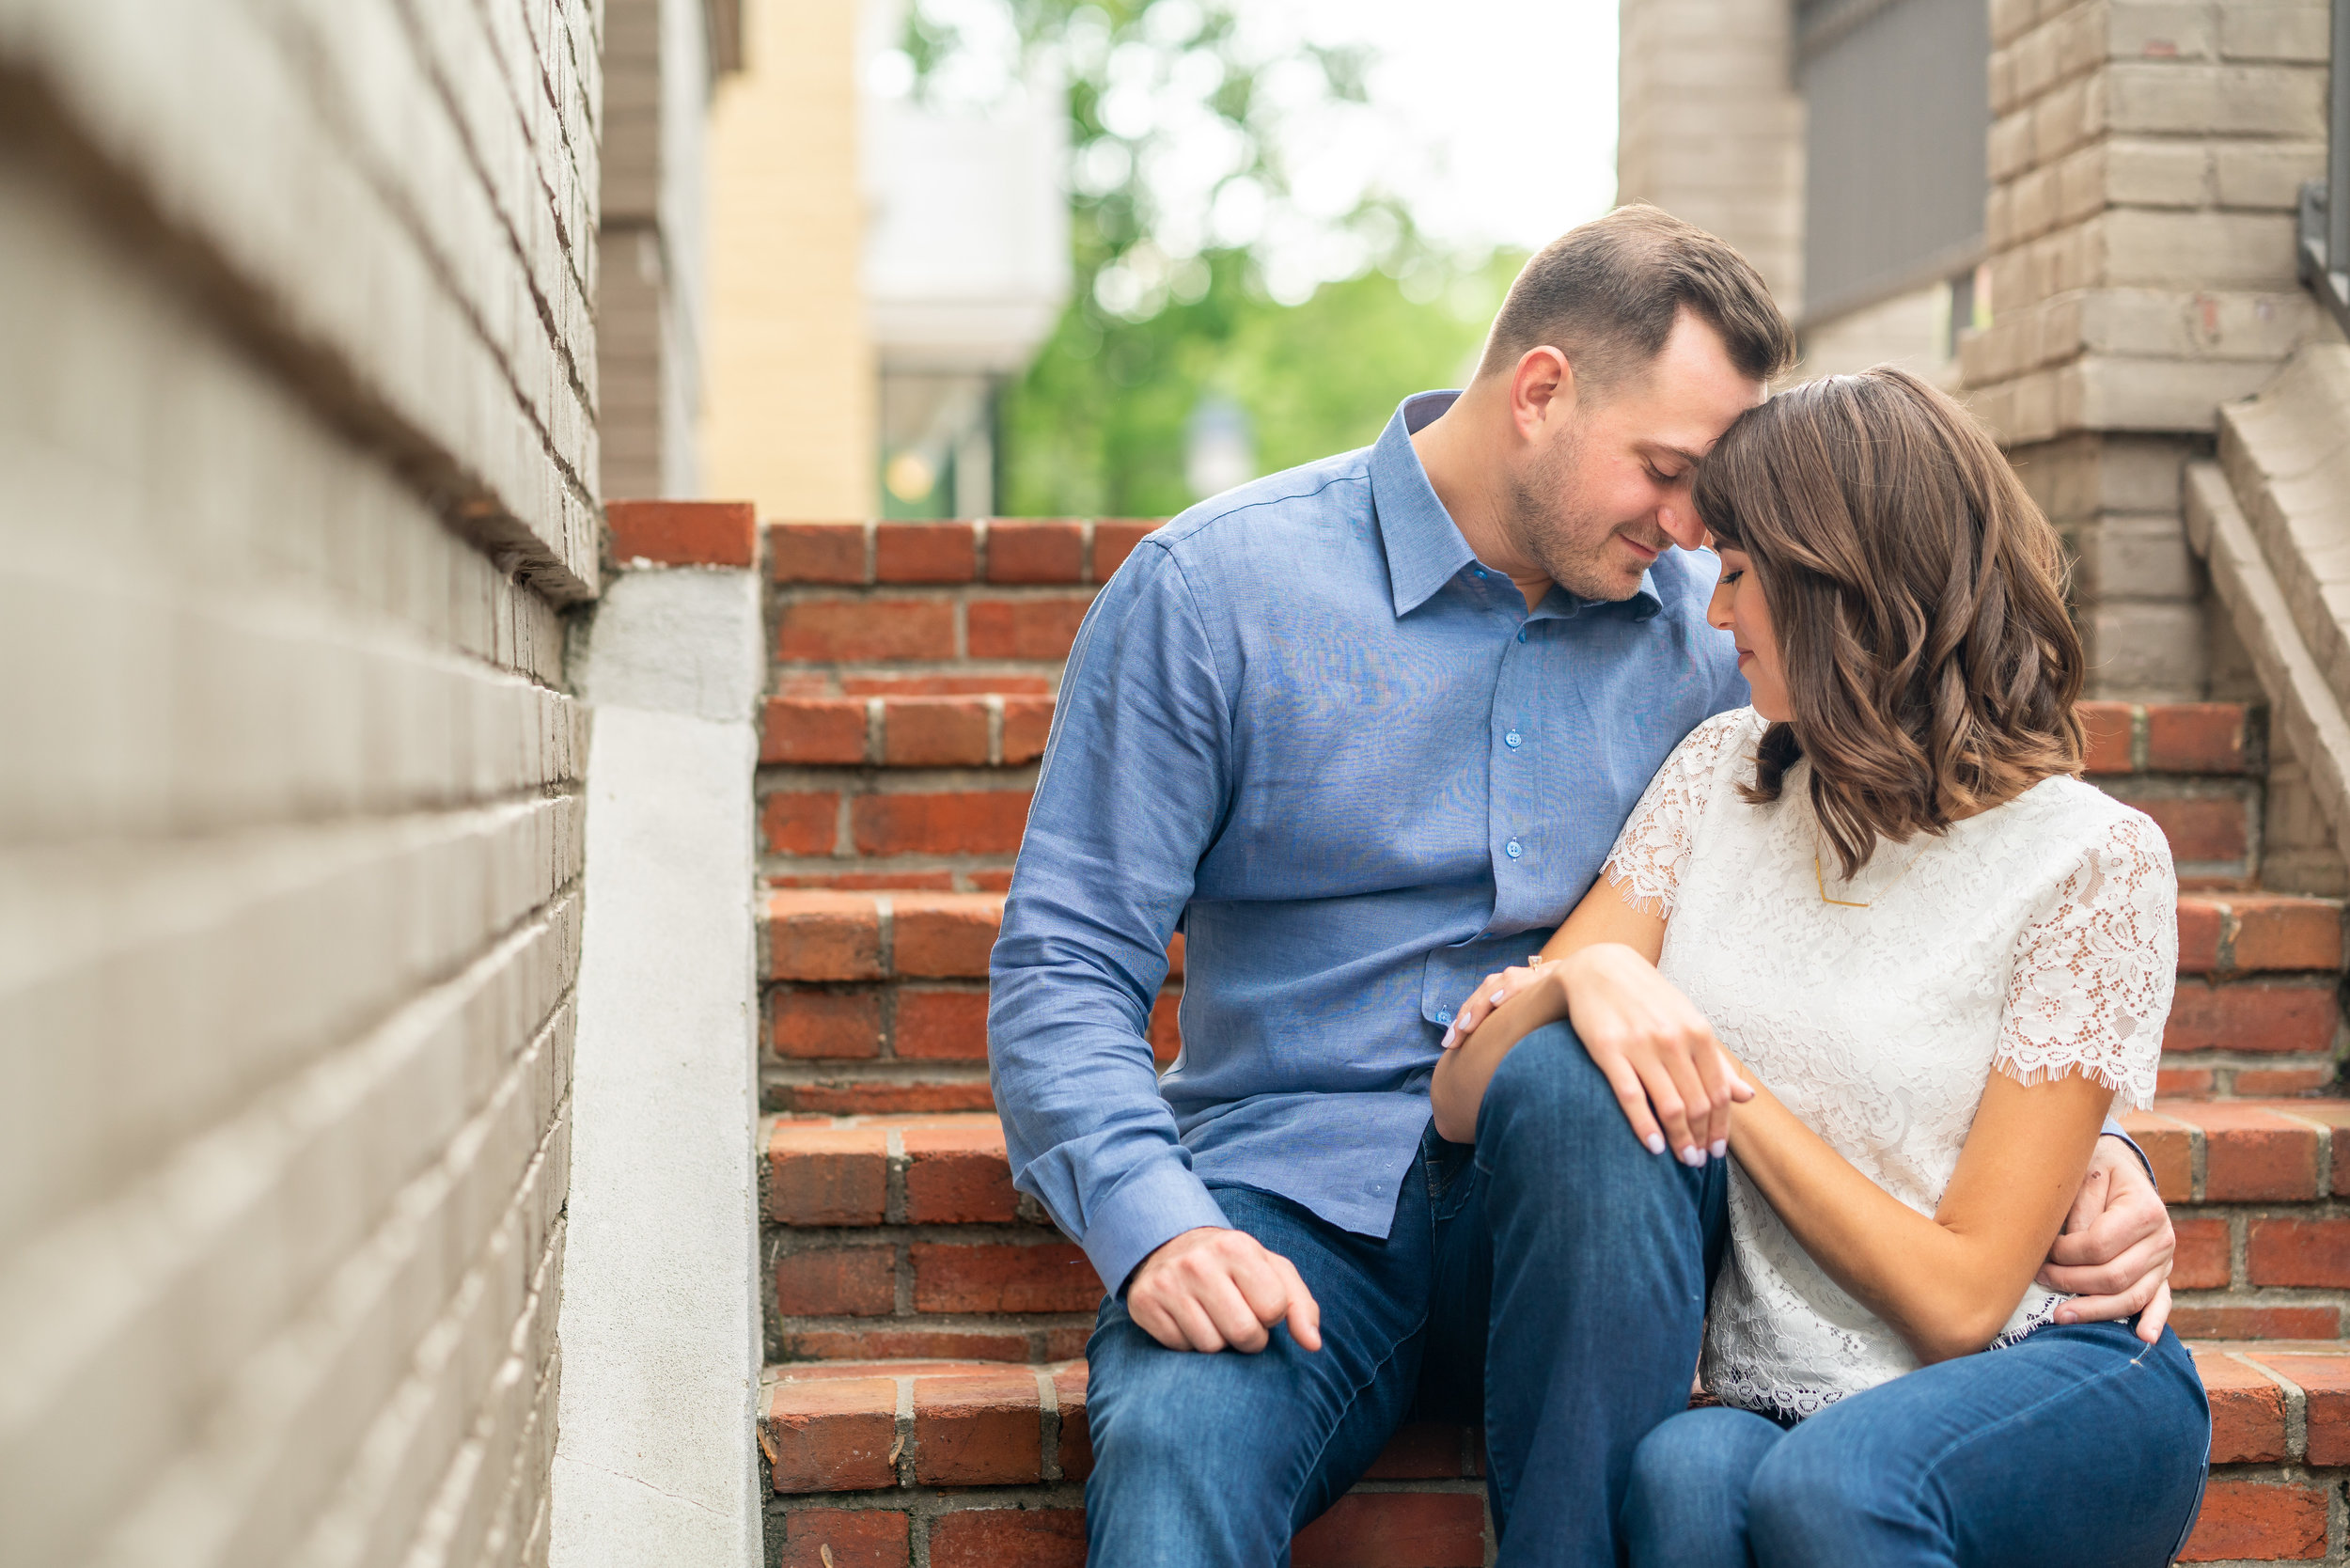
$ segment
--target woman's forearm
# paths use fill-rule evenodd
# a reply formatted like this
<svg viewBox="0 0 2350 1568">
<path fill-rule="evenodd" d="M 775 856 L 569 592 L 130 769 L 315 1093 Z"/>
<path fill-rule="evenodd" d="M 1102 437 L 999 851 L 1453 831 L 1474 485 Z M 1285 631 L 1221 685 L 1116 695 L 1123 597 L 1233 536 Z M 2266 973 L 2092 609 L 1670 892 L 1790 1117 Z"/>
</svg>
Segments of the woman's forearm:
<svg viewBox="0 0 2350 1568">
<path fill-rule="evenodd" d="M 1456 1142 L 1472 1142 L 1483 1094 L 1496 1067 L 1519 1040 L 1543 1025 L 1569 1016 L 1570 1005 L 1561 965 L 1564 960 L 1599 945 L 1624 947 L 1653 966 L 1660 952 L 1666 926 L 1661 917 L 1628 906 L 1616 889 L 1603 879 L 1596 883 L 1542 949 L 1542 979 L 1486 1016 L 1440 1058 L 1430 1088 L 1438 1136 Z M 1460 1003 L 1460 1016 L 1466 1017 L 1475 1002 L 1472 996 Z"/>
<path fill-rule="evenodd" d="M 1956 1238 L 1935 1221 L 1891 1198 L 1797 1121 L 1777 1098 L 1758 1085 L 1758 1094 L 1732 1118 L 1731 1152 L 1781 1220 L 1823 1270 L 1902 1337 L 1923 1362 L 1936 1361 L 1982 1348 L 2021 1296 L 2029 1273 L 2014 1279 L 2013 1294 L 1986 1328 L 1996 1308 L 2003 1281 L 1984 1281 Z"/>
<path fill-rule="evenodd" d="M 1981 1350 L 2009 1320 L 2056 1232 L 2094 1143 L 2094 1123 L 2078 1138 L 2071 1125 L 2095 1098 L 2056 1084 L 2032 1091 L 1995 1075 L 2002 1106 L 2020 1094 L 2045 1094 L 2022 1116 L 2001 1112 L 1980 1149 L 1972 1133 L 1961 1169 L 1936 1215 L 1922 1215 L 1887 1193 L 1841 1156 L 1764 1088 L 1736 1113 L 1731 1131 L 1731 1150 L 1744 1170 L 1805 1250 L 1834 1280 L 1896 1331 L 1923 1362 L 1933 1362 Z"/>
<path fill-rule="evenodd" d="M 1473 1143 L 1479 1112 L 1489 1081 L 1509 1051 L 1529 1032 L 1569 1015 L 1566 993 L 1556 967 L 1546 967 L 1535 982 L 1502 1004 L 1460 1045 L 1443 1054 L 1430 1085 L 1432 1105 L 1437 1135 L 1451 1142 Z"/>
</svg>

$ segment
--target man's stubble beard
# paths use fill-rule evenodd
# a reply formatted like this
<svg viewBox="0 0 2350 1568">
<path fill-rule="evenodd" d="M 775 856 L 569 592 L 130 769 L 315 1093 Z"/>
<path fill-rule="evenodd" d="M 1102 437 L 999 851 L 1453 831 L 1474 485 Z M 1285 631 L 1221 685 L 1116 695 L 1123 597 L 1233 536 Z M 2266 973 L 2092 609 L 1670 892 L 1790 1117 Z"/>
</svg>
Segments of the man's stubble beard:
<svg viewBox="0 0 2350 1568">
<path fill-rule="evenodd" d="M 1589 602 L 1620 602 L 1638 591 L 1637 575 L 1628 581 L 1606 559 L 1617 526 L 1579 515 L 1576 473 L 1582 461 L 1583 441 L 1572 434 L 1537 459 L 1523 476 L 1513 478 L 1510 486 L 1512 514 L 1508 522 L 1513 544 L 1570 593 Z"/>
</svg>

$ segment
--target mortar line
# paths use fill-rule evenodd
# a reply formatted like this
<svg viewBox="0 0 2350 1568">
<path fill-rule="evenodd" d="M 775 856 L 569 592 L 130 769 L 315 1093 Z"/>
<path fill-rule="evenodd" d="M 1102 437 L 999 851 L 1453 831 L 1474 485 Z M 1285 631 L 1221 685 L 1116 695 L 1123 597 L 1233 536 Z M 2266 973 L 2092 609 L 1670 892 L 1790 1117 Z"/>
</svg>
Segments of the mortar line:
<svg viewBox="0 0 2350 1568">
<path fill-rule="evenodd" d="M 1030 1369 L 1038 1388 L 1040 1421 L 1040 1478 L 1045 1483 L 1064 1480 L 1058 1455 L 1061 1426 L 1061 1414 L 1058 1403 L 1058 1395 L 1050 1372 L 1040 1367 Z"/>
</svg>

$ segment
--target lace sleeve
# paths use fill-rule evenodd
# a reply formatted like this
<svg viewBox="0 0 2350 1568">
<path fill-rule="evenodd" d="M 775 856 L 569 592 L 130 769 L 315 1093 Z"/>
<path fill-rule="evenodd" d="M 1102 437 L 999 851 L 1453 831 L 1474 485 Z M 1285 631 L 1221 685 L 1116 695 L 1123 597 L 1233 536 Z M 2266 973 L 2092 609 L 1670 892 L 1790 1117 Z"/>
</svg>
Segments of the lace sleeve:
<svg viewBox="0 0 2350 1568">
<path fill-rule="evenodd" d="M 2172 1000 L 2177 955 L 2176 880 L 2167 841 L 2151 821 L 2134 812 L 2106 828 L 2021 937 L 1993 1067 L 2029 1086 L 2078 1072 L 2115 1090 L 2123 1106 L 2141 1108 L 2153 1102 L 2165 1022 Z"/>
<path fill-rule="evenodd" d="M 1602 876 L 1635 909 L 1669 919 L 1682 873 L 1686 865 L 1698 826 L 1725 757 L 1740 743 L 1750 739 L 1752 710 L 1741 709 L 1714 716 L 1690 732 L 1668 757 L 1646 789 L 1618 838 L 1603 868 Z"/>
</svg>

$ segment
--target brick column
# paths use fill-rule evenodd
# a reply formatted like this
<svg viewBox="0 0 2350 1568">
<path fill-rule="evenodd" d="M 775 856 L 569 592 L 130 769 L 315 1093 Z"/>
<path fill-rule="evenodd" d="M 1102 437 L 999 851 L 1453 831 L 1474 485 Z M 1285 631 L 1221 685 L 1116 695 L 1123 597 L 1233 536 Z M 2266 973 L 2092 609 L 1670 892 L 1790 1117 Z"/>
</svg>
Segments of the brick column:
<svg viewBox="0 0 2350 1568">
<path fill-rule="evenodd" d="M 1803 104 L 1791 81 L 1790 0 L 1622 0 L 1620 15 L 1619 200 L 1654 204 L 1735 245 L 1760 271 L 1791 320 L 1799 313 L 1802 278 Z"/>
<path fill-rule="evenodd" d="M 2076 614 L 2092 653 L 2091 695 L 2138 699 L 2200 698 L 2212 687 L 2215 638 L 2180 520 L 2180 467 L 2209 449 L 2217 404 L 2256 391 L 2315 323 L 2315 306 L 2295 282 L 2293 215 L 2299 181 L 2322 171 L 2327 21 L 2319 0 L 2223 0 L 2203 4 L 1992 0 L 1988 227 L 1991 324 L 1963 347 L 1964 385 L 2077 557 Z"/>
</svg>

